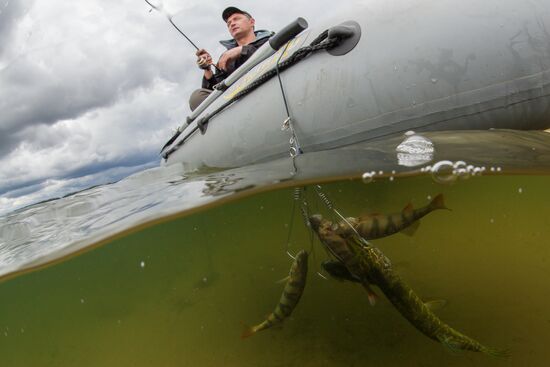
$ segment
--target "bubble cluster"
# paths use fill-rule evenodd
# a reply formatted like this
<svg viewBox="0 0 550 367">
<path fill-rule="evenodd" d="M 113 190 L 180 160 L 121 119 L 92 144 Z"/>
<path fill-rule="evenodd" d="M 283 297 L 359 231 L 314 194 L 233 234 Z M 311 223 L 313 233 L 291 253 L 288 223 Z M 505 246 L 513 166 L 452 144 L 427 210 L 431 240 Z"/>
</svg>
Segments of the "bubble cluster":
<svg viewBox="0 0 550 367">
<path fill-rule="evenodd" d="M 376 177 L 384 177 L 385 173 L 385 172 L 381 170 L 377 172 L 373 170 L 374 171 L 370 171 L 363 173 L 362 178 L 363 183 L 367 184 L 373 182 Z M 391 182 L 395 180 L 396 171 L 392 170 L 390 175 L 388 176 L 388 180 Z"/>
<path fill-rule="evenodd" d="M 430 162 L 433 158 L 435 149 L 432 141 L 421 135 L 417 134 L 413 131 L 409 131 L 405 133 L 406 139 L 396 147 L 397 157 L 399 165 L 410 167 L 418 166 Z"/>
<path fill-rule="evenodd" d="M 432 166 L 428 166 L 421 168 L 421 172 L 430 173 L 435 182 L 443 184 L 448 184 L 453 183 L 458 180 L 464 180 L 474 176 L 478 176 L 483 174 L 487 170 L 486 167 L 478 167 L 467 163 L 463 161 L 456 161 L 444 160 L 438 162 Z"/>
</svg>

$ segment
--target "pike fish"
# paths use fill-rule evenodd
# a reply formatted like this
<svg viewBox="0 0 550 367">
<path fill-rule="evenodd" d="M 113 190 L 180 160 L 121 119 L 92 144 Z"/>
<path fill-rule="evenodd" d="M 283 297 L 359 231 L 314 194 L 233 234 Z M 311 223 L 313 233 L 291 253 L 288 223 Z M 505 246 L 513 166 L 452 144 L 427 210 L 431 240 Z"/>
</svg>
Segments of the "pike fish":
<svg viewBox="0 0 550 367">
<path fill-rule="evenodd" d="M 309 218 L 310 225 L 317 235 L 319 239 L 328 251 L 331 254 L 339 261 L 344 264 L 350 275 L 352 277 L 362 284 L 367 292 L 370 305 L 375 305 L 377 296 L 371 287 L 371 282 L 368 276 L 370 272 L 365 263 L 360 261 L 359 257 L 355 248 L 347 243 L 344 237 L 334 230 L 339 228 L 331 222 L 325 219 L 320 215 L 314 215 Z"/>
<path fill-rule="evenodd" d="M 313 228 L 317 233 L 323 244 L 336 248 L 346 248 L 354 255 L 354 259 L 343 260 L 337 257 L 346 267 L 351 275 L 346 275 L 341 269 L 339 275 L 353 281 L 357 278 L 366 279 L 372 284 L 376 284 L 392 304 L 399 312 L 404 317 L 418 330 L 428 337 L 441 343 L 452 351 L 466 350 L 485 353 L 497 357 L 505 357 L 509 355 L 508 351 L 488 347 L 454 329 L 445 323 L 434 314 L 429 306 L 424 303 L 420 298 L 394 271 L 390 260 L 377 248 L 369 245 L 367 246 L 355 236 L 350 236 L 345 239 L 334 232 L 339 228 L 318 214 L 309 218 Z M 342 240 L 346 243 L 335 243 Z M 352 268 L 348 268 L 348 264 L 352 264 Z"/>
<path fill-rule="evenodd" d="M 413 208 L 412 204 L 408 204 L 401 212 L 388 215 L 382 214 L 369 214 L 361 216 L 358 218 L 346 218 L 349 223 L 343 222 L 339 223 L 338 228 L 338 233 L 343 236 L 347 237 L 357 233 L 367 240 L 382 238 L 400 232 L 409 233 L 413 234 L 419 224 L 418 220 L 435 210 L 442 209 L 448 209 L 445 205 L 443 195 L 439 194 L 426 206 L 416 209 Z M 353 229 L 349 228 L 350 223 Z"/>
<path fill-rule="evenodd" d="M 340 261 L 336 260 L 326 260 L 321 263 L 322 268 L 333 278 L 339 281 L 348 281 L 356 283 L 360 283 L 360 280 L 352 275 L 346 267 Z M 447 304 L 447 301 L 443 299 L 436 299 L 423 302 L 426 306 L 433 310 L 439 309 L 443 307 Z"/>
<path fill-rule="evenodd" d="M 360 261 L 367 264 L 362 268 L 368 269 L 371 281 L 376 284 L 398 311 L 418 330 L 428 337 L 443 344 L 454 352 L 463 350 L 479 352 L 498 357 L 504 357 L 509 355 L 508 350 L 501 350 L 488 347 L 452 328 L 437 317 L 428 305 L 423 302 L 420 298 L 394 271 L 390 261 L 378 248 L 371 246 L 365 246 L 355 238 L 350 237 L 347 241 L 361 253 Z"/>
<path fill-rule="evenodd" d="M 246 325 L 242 333 L 241 337 L 244 338 L 251 336 L 260 331 L 270 328 L 275 325 L 282 323 L 286 318 L 290 316 L 298 303 L 303 293 L 305 287 L 308 269 L 308 253 L 302 249 L 295 257 L 293 264 L 291 266 L 287 282 L 286 283 L 278 304 L 275 309 L 264 321 L 257 325 L 251 327 Z"/>
</svg>

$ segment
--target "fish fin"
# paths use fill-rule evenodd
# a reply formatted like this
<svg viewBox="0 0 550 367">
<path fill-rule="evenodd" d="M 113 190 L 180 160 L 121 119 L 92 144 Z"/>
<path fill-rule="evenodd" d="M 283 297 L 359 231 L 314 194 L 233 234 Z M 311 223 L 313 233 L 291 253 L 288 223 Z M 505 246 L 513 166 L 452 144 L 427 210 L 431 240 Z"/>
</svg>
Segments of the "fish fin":
<svg viewBox="0 0 550 367">
<path fill-rule="evenodd" d="M 511 356 L 510 350 L 508 349 L 497 349 L 488 347 L 484 347 L 484 348 L 480 350 L 484 353 L 493 357 L 500 358 L 507 358 Z"/>
<path fill-rule="evenodd" d="M 362 282 L 363 287 L 364 287 L 367 292 L 369 304 L 372 306 L 375 306 L 377 301 L 378 297 L 367 282 Z"/>
<path fill-rule="evenodd" d="M 444 198 L 443 194 L 440 193 L 431 201 L 429 205 L 431 210 L 441 209 L 450 210 L 452 210 L 445 206 Z"/>
<path fill-rule="evenodd" d="M 287 276 L 275 282 L 277 284 L 281 284 L 286 282 L 290 279 L 290 275 Z"/>
<path fill-rule="evenodd" d="M 243 330 L 241 334 L 241 339 L 244 339 L 251 336 L 255 334 L 256 332 L 254 328 L 245 324 L 245 323 L 241 321 L 241 325 L 243 326 Z"/>
<path fill-rule="evenodd" d="M 463 351 L 460 345 L 460 344 L 455 341 L 450 337 L 441 336 L 437 336 L 437 338 L 443 346 L 447 348 L 451 353 L 457 355 L 462 353 Z"/>
<path fill-rule="evenodd" d="M 408 236 L 414 236 L 420 225 L 420 221 L 416 221 L 402 230 L 400 232 Z"/>
<path fill-rule="evenodd" d="M 402 212 L 407 213 L 412 213 L 414 210 L 413 204 L 412 203 L 408 203 L 403 209 Z"/>
<path fill-rule="evenodd" d="M 374 292 L 370 292 L 369 294 L 368 292 L 368 297 L 369 303 L 371 306 L 375 306 L 377 301 L 378 297 Z"/>
<path fill-rule="evenodd" d="M 424 302 L 425 306 L 430 310 L 433 311 L 441 309 L 447 305 L 447 300 L 441 299 L 434 299 L 436 300 L 432 300 L 426 301 Z"/>
</svg>

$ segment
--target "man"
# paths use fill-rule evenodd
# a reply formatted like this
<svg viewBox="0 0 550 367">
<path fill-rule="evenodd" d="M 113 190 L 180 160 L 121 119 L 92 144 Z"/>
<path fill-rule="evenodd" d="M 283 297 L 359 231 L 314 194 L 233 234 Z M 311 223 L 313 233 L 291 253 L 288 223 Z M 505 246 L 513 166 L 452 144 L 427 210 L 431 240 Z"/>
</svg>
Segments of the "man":
<svg viewBox="0 0 550 367">
<path fill-rule="evenodd" d="M 219 42 L 228 49 L 222 55 L 216 65 L 217 69 L 215 73 L 211 70 L 212 61 L 212 57 L 206 50 L 202 49 L 198 50 L 196 54 L 198 57 L 197 63 L 199 67 L 204 70 L 204 74 L 202 84 L 202 88 L 192 92 L 189 103 L 192 111 L 212 92 L 214 86 L 225 79 L 239 67 L 262 45 L 269 39 L 273 33 L 265 30 L 255 31 L 255 19 L 247 12 L 234 7 L 228 7 L 222 13 L 222 17 L 226 24 L 229 32 L 233 39 Z"/>
</svg>

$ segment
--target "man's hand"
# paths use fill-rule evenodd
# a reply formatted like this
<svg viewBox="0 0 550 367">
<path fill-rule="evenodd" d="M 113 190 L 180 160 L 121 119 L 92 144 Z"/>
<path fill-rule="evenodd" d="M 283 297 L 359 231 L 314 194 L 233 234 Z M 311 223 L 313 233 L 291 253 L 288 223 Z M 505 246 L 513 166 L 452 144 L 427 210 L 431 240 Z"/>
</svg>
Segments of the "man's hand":
<svg viewBox="0 0 550 367">
<path fill-rule="evenodd" d="M 229 50 L 222 54 L 218 62 L 218 67 L 223 70 L 227 72 L 228 63 L 233 60 L 236 60 L 240 55 L 242 51 L 242 46 L 238 46 Z"/>
<path fill-rule="evenodd" d="M 203 49 L 199 49 L 196 53 L 197 58 L 198 56 L 197 63 L 200 69 L 207 70 L 212 63 L 212 58 L 210 54 L 205 50 Z"/>
</svg>

